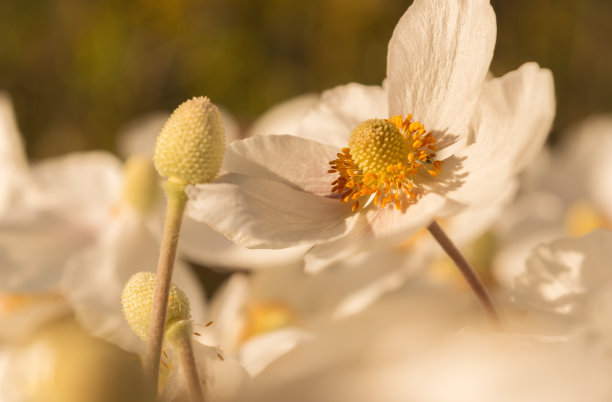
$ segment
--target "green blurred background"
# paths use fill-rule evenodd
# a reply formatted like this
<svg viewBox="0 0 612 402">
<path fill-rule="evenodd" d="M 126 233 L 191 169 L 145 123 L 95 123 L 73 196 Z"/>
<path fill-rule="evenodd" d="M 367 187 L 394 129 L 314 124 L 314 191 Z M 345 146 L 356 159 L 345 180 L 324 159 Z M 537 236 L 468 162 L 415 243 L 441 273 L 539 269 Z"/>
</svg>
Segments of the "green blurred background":
<svg viewBox="0 0 612 402">
<path fill-rule="evenodd" d="M 130 120 L 150 111 L 171 110 L 188 97 L 204 94 L 229 109 L 245 127 L 271 105 L 304 92 L 318 91 L 352 81 L 379 85 L 385 76 L 386 48 L 394 26 L 411 0 L 314 0 L 310 1 L 270 0 L 31 0 L 27 1 L 5 0 L 0 2 L 0 87 L 12 95 L 29 156 L 35 159 L 76 150 L 101 148 L 114 151 L 116 132 Z M 590 114 L 612 110 L 612 0 L 494 0 L 493 4 L 498 18 L 498 39 L 492 70 L 498 76 L 531 59 L 552 70 L 555 76 L 558 102 L 555 136 L 570 124 Z"/>
</svg>

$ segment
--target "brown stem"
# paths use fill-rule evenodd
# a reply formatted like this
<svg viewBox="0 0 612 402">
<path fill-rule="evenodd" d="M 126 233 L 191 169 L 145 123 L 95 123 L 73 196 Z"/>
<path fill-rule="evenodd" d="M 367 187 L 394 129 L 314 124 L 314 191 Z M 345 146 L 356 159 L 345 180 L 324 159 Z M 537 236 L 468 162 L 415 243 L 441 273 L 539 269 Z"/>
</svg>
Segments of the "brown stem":
<svg viewBox="0 0 612 402">
<path fill-rule="evenodd" d="M 432 235 L 455 264 L 464 277 L 470 287 L 478 299 L 481 305 L 485 311 L 493 326 L 498 330 L 502 330 L 502 326 L 500 318 L 485 288 L 470 265 L 436 221 L 434 219 L 427 228 Z"/>
<path fill-rule="evenodd" d="M 151 386 L 157 391 L 159 369 L 165 325 L 169 293 L 172 281 L 172 276 L 182 219 L 187 199 L 183 184 L 168 180 L 164 185 L 168 202 L 163 236 L 158 264 L 152 311 L 151 323 L 149 329 L 147 348 L 145 359 L 145 369 L 151 381 Z"/>
</svg>

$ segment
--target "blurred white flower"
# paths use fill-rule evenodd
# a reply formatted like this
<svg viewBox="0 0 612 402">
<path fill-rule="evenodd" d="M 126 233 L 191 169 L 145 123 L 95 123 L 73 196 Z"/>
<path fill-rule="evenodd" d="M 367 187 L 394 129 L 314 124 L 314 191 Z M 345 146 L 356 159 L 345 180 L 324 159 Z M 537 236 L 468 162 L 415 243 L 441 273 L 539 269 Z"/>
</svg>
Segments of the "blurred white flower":
<svg viewBox="0 0 612 402">
<path fill-rule="evenodd" d="M 513 299 L 519 305 L 525 307 L 534 314 L 546 313 L 558 321 L 554 328 L 558 334 L 585 336 L 586 342 L 594 346 L 600 345 L 607 351 L 612 350 L 612 326 L 609 316 L 612 311 L 612 273 L 609 262 L 611 258 L 612 242 L 612 232 L 605 230 L 597 230 L 587 235 L 574 239 L 561 239 L 536 247 L 528 259 L 525 271 L 517 278 L 513 291 Z"/>
<path fill-rule="evenodd" d="M 505 285 L 510 286 L 515 278 L 523 271 L 526 259 L 533 248 L 537 245 L 560 237 L 585 235 L 596 228 L 612 228 L 612 193 L 610 192 L 612 176 L 612 166 L 609 155 L 612 154 L 612 117 L 608 115 L 594 115 L 563 133 L 561 143 L 551 150 L 541 153 L 534 164 L 527 169 L 520 192 L 516 200 L 506 211 L 494 230 L 499 242 L 499 250 L 493 264 L 496 277 Z"/>
<path fill-rule="evenodd" d="M 187 213 L 194 218 L 208 223 L 240 245 L 255 248 L 281 248 L 298 245 L 315 245 L 311 253 L 322 247 L 332 254 L 341 249 L 359 250 L 402 241 L 435 218 L 446 218 L 469 206 L 483 209 L 508 197 L 515 189 L 515 174 L 531 161 L 544 141 L 554 114 L 553 84 L 550 72 L 531 62 L 500 78 L 486 78 L 495 40 L 495 16 L 487 0 L 464 3 L 443 1 L 416 1 L 399 21 L 389 45 L 387 79 L 384 87 L 369 87 L 352 84 L 323 93 L 320 103 L 306 116 L 293 136 L 258 136 L 234 142 L 229 147 L 224 168 L 230 172 L 211 183 L 188 188 L 191 204 Z M 444 162 L 437 177 L 416 174 L 412 183 L 422 190 L 422 196 L 400 212 L 366 203 L 355 213 L 332 192 L 332 182 L 337 178 L 327 172 L 341 147 L 347 146 L 351 130 L 366 119 L 399 116 L 403 119 L 410 112 L 433 134 L 414 146 L 418 151 L 433 139 L 439 150 L 433 160 L 425 158 L 423 164 L 433 171 L 435 158 Z"/>
<path fill-rule="evenodd" d="M 322 325 L 360 313 L 383 294 L 397 289 L 404 283 L 405 275 L 400 269 L 406 257 L 401 253 L 387 252 L 383 254 L 370 253 L 359 261 L 353 259 L 319 275 L 314 276 L 304 273 L 301 264 L 271 268 L 247 274 L 234 273 L 216 293 L 210 303 L 210 319 L 215 323 L 203 331 L 199 339 L 206 344 L 219 345 L 231 355 L 235 355 L 250 374 L 254 377 L 269 364 L 301 343 L 310 339 L 314 330 Z M 380 270 L 370 269 L 374 263 L 381 264 Z"/>
<path fill-rule="evenodd" d="M 105 401 L 125 401 L 144 400 L 146 393 L 139 361 L 130 354 L 89 334 L 77 325 L 73 319 L 68 318 L 46 325 L 34 335 L 30 336 L 23 334 L 19 342 L 0 345 L 0 399 L 4 402 L 19 402 L 42 401 L 50 402 Z"/>
<path fill-rule="evenodd" d="M 159 241 L 147 226 L 155 216 L 150 213 L 157 199 L 158 187 L 151 161 L 132 161 L 125 166 L 128 174 L 124 176 L 120 161 L 112 155 L 101 152 L 86 152 L 48 159 L 32 165 L 13 162 L 20 179 L 14 186 L 1 187 L 8 201 L 18 198 L 19 202 L 11 202 L 6 214 L 0 215 L 0 270 L 3 280 L 0 284 L 0 319 L 4 330 L 0 333 L 4 339 L 13 338 L 18 331 L 24 336 L 46 322 L 66 313 L 68 303 L 84 326 L 94 334 L 115 342 L 126 349 L 134 351 L 132 336 L 121 328 L 127 325 L 121 318 L 120 297 L 121 289 L 131 274 L 140 270 L 154 270 L 157 264 Z M 177 280 L 195 302 L 194 317 L 201 318 L 205 308 L 202 291 L 194 275 L 185 264 L 177 262 Z M 25 158 L 23 149 L 8 99 L 2 98 L 3 112 L 10 120 L 2 126 L 12 128 L 0 131 L 0 144 L 12 144 L 6 152 Z"/>
<path fill-rule="evenodd" d="M 591 401 L 607 401 L 612 390 L 607 379 L 611 365 L 600 355 L 589 353 L 581 344 L 546 340 L 540 338 L 487 332 L 482 326 L 477 310 L 455 294 L 433 289 L 414 282 L 411 286 L 392 296 L 385 298 L 361 315 L 322 328 L 310 342 L 305 342 L 267 367 L 248 387 L 240 400 L 251 401 L 306 401 L 319 400 L 348 401 L 428 401 L 437 402 L 460 401 L 537 401 L 544 400 L 575 401 L 585 399 Z"/>
</svg>

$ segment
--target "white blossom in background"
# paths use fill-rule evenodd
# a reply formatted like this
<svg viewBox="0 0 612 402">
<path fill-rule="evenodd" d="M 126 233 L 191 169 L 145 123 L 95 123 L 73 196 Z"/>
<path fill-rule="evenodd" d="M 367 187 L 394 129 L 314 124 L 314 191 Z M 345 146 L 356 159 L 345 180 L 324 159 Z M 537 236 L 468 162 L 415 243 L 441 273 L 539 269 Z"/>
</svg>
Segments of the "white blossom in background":
<svg viewBox="0 0 612 402">
<path fill-rule="evenodd" d="M 607 379 L 612 366 L 603 356 L 591 352 L 580 343 L 547 339 L 529 334 L 496 333 L 488 330 L 477 305 L 465 301 L 461 295 L 413 281 L 410 285 L 393 295 L 385 297 L 362 314 L 319 329 L 315 337 L 272 363 L 249 385 L 240 401 L 303 401 L 322 400 L 345 401 L 430 401 L 434 402 L 463 401 L 534 401 L 550 399 L 569 402 L 585 399 L 591 401 L 607 401 L 612 390 Z"/>
<path fill-rule="evenodd" d="M 120 160 L 105 152 L 85 152 L 47 159 L 29 166 L 20 162 L 12 163 L 21 179 L 15 186 L 1 188 L 7 199 L 20 199 L 10 205 L 10 212 L 0 217 L 0 272 L 3 279 L 0 285 L 0 317 L 3 329 L 0 333 L 4 340 L 35 331 L 37 327 L 72 310 L 83 324 L 96 335 L 115 342 L 125 348 L 132 351 L 133 340 L 130 336 L 115 338 L 114 334 L 125 334 L 120 328 L 126 324 L 115 317 L 120 311 L 120 291 L 131 274 L 140 270 L 155 270 L 160 242 L 148 228 L 147 220 L 153 219 L 150 209 L 156 200 L 157 178 L 151 179 L 147 169 L 154 174 L 151 162 L 130 162 L 125 170 L 131 172 L 131 181 L 124 175 Z M 195 276 L 184 263 L 177 262 L 177 280 L 195 301 L 194 316 L 201 317 L 205 308 L 203 293 Z M 3 126 L 12 129 L 0 131 L 0 144 L 11 144 L 8 154 L 25 156 L 10 104 L 5 103 Z"/>
<path fill-rule="evenodd" d="M 540 154 L 534 164 L 526 171 L 521 190 L 515 202 L 509 207 L 496 225 L 494 231 L 499 243 L 496 257 L 493 263 L 493 269 L 498 280 L 506 286 L 510 286 L 525 267 L 525 262 L 531 251 L 538 244 L 569 236 L 575 237 L 586 234 L 598 228 L 612 228 L 612 195 L 611 191 L 612 165 L 609 157 L 612 153 L 612 115 L 594 115 L 561 134 L 561 142 L 554 148 Z"/>
<path fill-rule="evenodd" d="M 554 100 L 552 79 L 549 71 L 530 62 L 500 78 L 486 77 L 495 42 L 495 15 L 487 1 L 460 2 L 436 1 L 416 1 L 399 21 L 389 45 L 387 79 L 383 87 L 371 87 L 355 84 L 339 87 L 324 93 L 319 104 L 304 118 L 295 135 L 262 135 L 233 142 L 228 148 L 225 169 L 230 172 L 211 183 L 187 188 L 191 205 L 187 212 L 192 218 L 208 223 L 240 245 L 253 248 L 282 248 L 299 245 L 316 246 L 308 253 L 320 261 L 341 250 L 358 250 L 401 242 L 437 217 L 444 219 L 468 207 L 483 208 L 509 196 L 516 188 L 516 173 L 532 160 L 544 141 L 554 114 Z M 435 161 L 442 161 L 441 170 L 434 178 L 425 172 L 415 175 L 413 182 L 423 195 L 402 211 L 378 207 L 362 199 L 355 213 L 332 192 L 332 183 L 337 177 L 327 172 L 330 164 L 348 143 L 350 131 L 366 119 L 401 116 L 402 121 L 410 112 L 432 135 L 421 140 L 437 143 L 437 152 L 423 162 L 433 172 Z M 412 145 L 418 150 L 425 144 Z"/>
<path fill-rule="evenodd" d="M 515 303 L 528 311 L 530 315 L 537 316 L 544 315 L 555 321 L 556 325 L 546 329 L 553 334 L 581 338 L 589 347 L 600 348 L 608 355 L 612 347 L 612 325 L 609 318 L 612 307 L 612 271 L 610 267 L 612 244 L 612 231 L 600 229 L 579 238 L 564 238 L 536 247 L 527 261 L 526 269 L 516 280 L 512 294 Z"/>
</svg>

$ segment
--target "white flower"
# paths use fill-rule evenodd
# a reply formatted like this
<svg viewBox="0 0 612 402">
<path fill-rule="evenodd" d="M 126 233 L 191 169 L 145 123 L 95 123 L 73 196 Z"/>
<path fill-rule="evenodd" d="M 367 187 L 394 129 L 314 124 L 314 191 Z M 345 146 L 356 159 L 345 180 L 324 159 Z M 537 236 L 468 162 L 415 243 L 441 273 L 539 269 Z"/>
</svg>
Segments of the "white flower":
<svg viewBox="0 0 612 402">
<path fill-rule="evenodd" d="M 612 221 L 612 195 L 611 189 L 612 167 L 609 156 L 612 152 L 612 117 L 608 115 L 595 115 L 572 127 L 562 134 L 562 141 L 554 148 L 540 154 L 537 163 L 528 168 L 516 201 L 507 210 L 494 229 L 500 245 L 500 249 L 493 265 L 494 272 L 500 281 L 509 285 L 524 270 L 526 258 L 536 245 L 558 238 L 569 236 L 574 237 L 586 234 L 597 228 L 610 228 Z"/>
<path fill-rule="evenodd" d="M 612 273 L 610 267 L 612 240 L 612 232 L 605 230 L 597 230 L 578 239 L 561 239 L 536 247 L 529 258 L 524 272 L 517 278 L 513 291 L 513 299 L 519 305 L 525 307 L 534 314 L 546 313 L 557 320 L 558 325 L 554 329 L 558 334 L 573 335 L 585 335 L 586 342 L 592 345 L 600 345 L 608 351 L 612 348 L 612 326 L 609 319 L 612 308 Z"/>
<path fill-rule="evenodd" d="M 399 21 L 389 45 L 387 80 L 383 88 L 350 84 L 324 93 L 318 106 L 304 118 L 295 136 L 281 135 L 259 136 L 231 143 L 226 156 L 225 169 L 230 172 L 212 183 L 190 187 L 187 191 L 191 201 L 187 213 L 194 218 L 208 223 L 240 245 L 255 248 L 280 248 L 337 241 L 319 246 L 336 251 L 349 245 L 361 249 L 403 240 L 436 218 L 448 217 L 467 207 L 482 208 L 497 203 L 515 189 L 515 174 L 531 161 L 544 140 L 554 113 L 553 85 L 550 72 L 530 63 L 500 78 L 487 79 L 487 74 L 495 40 L 495 16 L 487 1 L 440 1 L 415 1 Z M 352 175 L 375 167 L 350 160 L 349 151 L 338 152 L 349 144 L 349 134 L 360 123 L 372 118 L 393 118 L 394 128 L 384 121 L 377 123 L 387 139 L 396 129 L 411 137 L 406 156 L 400 151 L 398 158 L 407 157 L 407 163 L 377 175 L 378 202 L 394 204 L 398 194 L 400 211 L 368 204 L 367 176 Z M 383 185 L 385 178 L 402 182 L 402 187 L 391 190 Z M 332 184 L 340 174 L 340 194 L 332 193 Z M 422 123 L 408 126 L 405 119 L 409 113 Z M 348 195 L 357 194 L 349 204 L 339 201 Z M 375 152 L 371 155 L 387 164 L 387 158 Z M 334 161 L 334 174 L 328 173 L 330 161 Z M 356 213 L 349 205 L 358 200 Z M 359 193 L 351 192 L 351 179 Z M 372 124 L 366 123 L 364 129 L 372 129 Z M 402 141 L 397 138 L 393 150 Z"/>
<path fill-rule="evenodd" d="M 460 401 L 522 401 L 559 400 L 569 402 L 584 399 L 605 402 L 610 391 L 608 376 L 610 365 L 600 356 L 590 354 L 579 344 L 539 339 L 535 337 L 493 333 L 477 328 L 484 323 L 477 321 L 480 314 L 461 297 L 439 289 L 430 289 L 415 281 L 400 292 L 379 302 L 364 314 L 321 328 L 312 341 L 303 343 L 265 369 L 252 383 L 240 400 L 255 401 L 304 401 L 321 400 L 346 401 L 429 401 L 435 402 Z"/>
<path fill-rule="evenodd" d="M 387 252 L 383 254 L 370 253 L 359 259 L 354 258 L 342 264 L 336 264 L 334 269 L 315 276 L 304 273 L 301 264 L 271 268 L 246 275 L 238 273 L 231 276 L 215 294 L 210 304 L 210 319 L 215 323 L 202 332 L 201 342 L 212 345 L 219 344 L 228 354 L 235 355 L 251 375 L 255 376 L 269 364 L 301 343 L 312 338 L 312 331 L 326 323 L 340 320 L 361 312 L 382 294 L 399 288 L 404 282 L 409 267 L 404 267 L 405 259 L 403 253 Z M 380 270 L 370 269 L 373 263 L 381 263 Z"/>
</svg>

